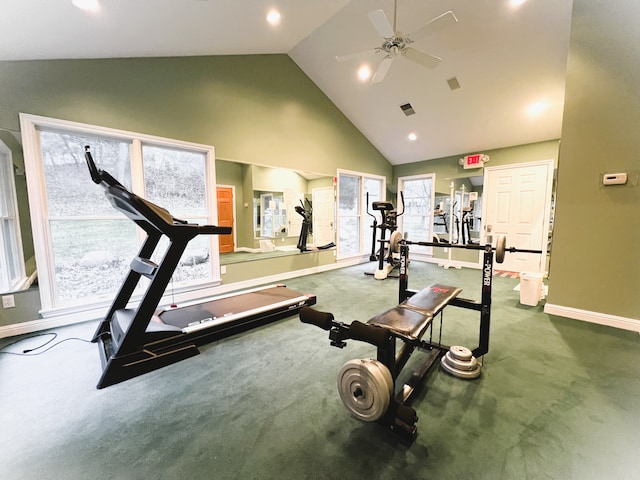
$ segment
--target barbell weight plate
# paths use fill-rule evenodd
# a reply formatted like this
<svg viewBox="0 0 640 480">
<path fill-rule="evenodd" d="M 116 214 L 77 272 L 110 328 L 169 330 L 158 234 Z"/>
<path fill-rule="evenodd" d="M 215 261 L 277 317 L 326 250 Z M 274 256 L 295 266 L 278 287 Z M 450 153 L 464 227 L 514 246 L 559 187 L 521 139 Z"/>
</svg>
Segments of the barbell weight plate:
<svg viewBox="0 0 640 480">
<path fill-rule="evenodd" d="M 400 244 L 403 239 L 403 238 L 402 234 L 398 231 L 397 230 L 393 232 L 392 233 L 390 237 L 390 251 L 393 253 L 399 253 L 400 251 Z"/>
<path fill-rule="evenodd" d="M 506 235 L 498 235 L 496 241 L 495 254 L 495 258 L 497 263 L 503 263 L 505 258 L 506 246 Z"/>
<path fill-rule="evenodd" d="M 478 365 L 477 359 L 475 357 L 471 357 L 471 359 L 467 361 L 459 360 L 454 357 L 448 352 L 445 356 L 445 362 L 451 367 L 458 370 L 466 371 L 475 370 Z"/>
<path fill-rule="evenodd" d="M 471 360 L 472 356 L 471 350 L 463 346 L 451 346 L 449 352 L 451 356 L 458 360 L 463 361 L 467 361 Z"/>
<path fill-rule="evenodd" d="M 362 421 L 370 422 L 378 420 L 387 412 L 393 391 L 393 379 L 387 367 L 379 361 L 371 359 L 356 359 L 345 362 L 338 375 L 338 390 L 342 401 L 349 412 Z"/>
<path fill-rule="evenodd" d="M 480 364 L 477 364 L 477 368 L 473 370 L 459 370 L 451 367 L 446 361 L 444 355 L 441 360 L 441 367 L 449 374 L 458 378 L 465 379 L 474 379 L 480 376 L 481 370 Z"/>
</svg>

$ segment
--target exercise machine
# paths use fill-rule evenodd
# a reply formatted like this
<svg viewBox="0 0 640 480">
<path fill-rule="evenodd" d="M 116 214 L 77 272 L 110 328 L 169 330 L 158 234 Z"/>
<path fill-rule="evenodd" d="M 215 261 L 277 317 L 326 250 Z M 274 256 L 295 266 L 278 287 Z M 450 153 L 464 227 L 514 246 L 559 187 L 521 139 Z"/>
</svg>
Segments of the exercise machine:
<svg viewBox="0 0 640 480">
<path fill-rule="evenodd" d="M 442 245 L 432 242 L 411 242 L 405 239 L 400 241 L 400 271 L 398 297 L 398 305 L 370 319 L 365 323 L 355 320 L 349 324 L 337 321 L 331 313 L 317 311 L 306 307 L 300 310 L 300 321 L 328 330 L 331 347 L 345 348 L 348 339 L 366 342 L 377 348 L 377 359 L 357 359 L 346 362 L 338 374 L 338 391 L 344 405 L 351 414 L 362 421 L 377 422 L 411 441 L 417 436 L 417 413 L 409 404 L 409 400 L 438 362 L 447 373 L 459 378 L 474 379 L 480 376 L 481 364 L 477 359 L 485 355 L 489 350 L 494 254 L 498 263 L 504 262 L 505 251 L 521 251 L 536 253 L 541 251 L 506 248 L 506 239 L 500 235 L 494 248 L 489 238 L 487 245 Z M 484 250 L 481 282 L 481 300 L 460 298 L 461 288 L 435 283 L 419 291 L 408 288 L 409 274 L 409 245 L 436 246 Z M 450 306 L 477 311 L 480 317 L 477 347 L 472 350 L 465 347 L 444 345 L 441 341 L 444 308 Z M 406 383 L 400 385 L 398 380 L 413 353 L 418 349 L 427 353 Z M 439 329 L 437 341 L 434 337 L 434 319 L 439 318 Z"/>
<path fill-rule="evenodd" d="M 300 233 L 298 242 L 297 247 L 300 252 L 304 252 L 309 250 L 307 247 L 307 239 L 309 234 L 312 233 L 312 205 L 310 201 L 306 197 L 304 201 L 300 200 L 301 206 L 295 205 L 295 211 L 304 218 L 303 220 Z"/>
<path fill-rule="evenodd" d="M 462 244 L 474 244 L 471 238 L 471 228 L 473 221 L 474 202 L 472 200 L 469 207 L 462 207 Z"/>
<path fill-rule="evenodd" d="M 377 237 L 378 221 L 376 216 L 369 211 L 369 192 L 366 192 L 366 213 L 373 218 L 373 222 L 371 226 L 372 230 L 372 236 L 371 251 L 369 259 L 371 261 L 378 261 L 378 252 L 376 251 L 377 241 Z"/>
<path fill-rule="evenodd" d="M 203 303 L 194 303 L 158 311 L 158 305 L 189 242 L 199 235 L 231 234 L 231 227 L 192 224 L 174 217 L 165 209 L 131 192 L 107 172 L 97 168 L 89 148 L 85 146 L 85 158 L 92 180 L 104 188 L 105 194 L 112 206 L 137 224 L 147 235 L 104 319 L 100 323 L 91 341 L 98 343 L 103 371 L 96 388 L 103 388 L 199 354 L 198 346 L 223 338 L 274 320 L 295 314 L 301 307 L 316 304 L 315 295 L 298 293 L 279 284 L 228 295 Z M 143 276 L 149 280 L 141 299 L 132 307 L 132 296 Z M 162 237 L 170 242 L 158 264 L 151 259 Z"/>
<path fill-rule="evenodd" d="M 378 201 L 372 202 L 372 209 L 380 212 L 381 218 L 381 223 L 377 225 L 375 216 L 368 211 L 368 194 L 367 197 L 367 213 L 374 217 L 372 249 L 370 260 L 373 259 L 378 262 L 378 267 L 374 273 L 365 272 L 366 275 L 374 276 L 376 280 L 383 280 L 391 276 L 390 274 L 394 269 L 398 267 L 398 257 L 399 251 L 395 248 L 402 238 L 402 234 L 397 230 L 397 219 L 404 214 L 404 198 L 402 191 L 400 195 L 403 208 L 401 212 L 397 212 L 394 208 L 391 202 L 383 201 Z M 377 241 L 380 245 L 377 255 L 374 254 L 376 239 L 376 227 L 381 230 L 381 238 Z M 385 237 L 389 231 L 389 238 Z"/>
</svg>

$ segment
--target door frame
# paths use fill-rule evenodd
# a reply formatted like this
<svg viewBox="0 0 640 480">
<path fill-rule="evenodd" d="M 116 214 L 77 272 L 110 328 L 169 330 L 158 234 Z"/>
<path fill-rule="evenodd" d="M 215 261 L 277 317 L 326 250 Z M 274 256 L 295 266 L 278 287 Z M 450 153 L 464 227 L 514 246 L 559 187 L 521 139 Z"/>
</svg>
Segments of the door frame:
<svg viewBox="0 0 640 480">
<path fill-rule="evenodd" d="M 312 197 L 312 206 L 315 208 L 316 205 L 315 192 L 322 191 L 331 192 L 333 213 L 331 224 L 332 236 L 331 240 L 335 245 L 336 241 L 336 190 L 334 186 L 328 187 L 317 187 L 313 188 L 311 193 Z M 312 230 L 314 233 L 313 237 L 314 239 L 314 243 L 317 247 L 319 243 L 315 237 L 320 230 L 318 226 L 315 215 L 313 215 L 312 220 Z"/>
<path fill-rule="evenodd" d="M 554 159 L 543 160 L 496 166 L 492 167 L 485 167 L 483 183 L 485 187 L 489 184 L 488 177 L 490 173 L 502 170 L 515 170 L 521 168 L 525 168 L 539 166 L 547 166 L 547 175 L 546 194 L 543 196 L 545 201 L 541 243 L 543 252 L 540 256 L 538 264 L 538 273 L 544 273 L 546 268 L 546 260 L 548 252 L 548 239 L 550 228 L 550 224 L 553 182 L 555 165 Z M 488 202 L 483 199 L 482 206 L 482 244 L 486 243 L 487 234 L 486 229 L 488 223 L 487 212 L 487 208 Z M 483 190 L 483 197 L 487 194 L 486 190 Z M 512 246 L 507 238 L 508 247 Z"/>
<path fill-rule="evenodd" d="M 236 194 L 235 185 L 220 184 L 216 184 L 216 188 L 227 188 L 231 189 L 232 199 L 233 221 L 232 230 L 234 250 L 233 251 L 237 251 L 237 219 L 236 198 Z M 216 194 L 216 206 L 218 201 Z"/>
</svg>

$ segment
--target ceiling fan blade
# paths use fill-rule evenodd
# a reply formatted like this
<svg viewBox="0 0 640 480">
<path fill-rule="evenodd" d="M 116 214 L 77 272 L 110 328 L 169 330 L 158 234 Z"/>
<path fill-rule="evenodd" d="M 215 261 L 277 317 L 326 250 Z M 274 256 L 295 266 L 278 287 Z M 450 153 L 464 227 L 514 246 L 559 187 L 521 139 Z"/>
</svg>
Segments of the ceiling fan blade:
<svg viewBox="0 0 640 480">
<path fill-rule="evenodd" d="M 387 56 L 381 62 L 372 78 L 371 83 L 379 83 L 383 81 L 386 75 L 389 70 L 395 57 Z"/>
<path fill-rule="evenodd" d="M 442 30 L 452 25 L 456 24 L 458 20 L 452 11 L 448 11 L 431 20 L 418 29 L 418 30 L 406 36 L 412 41 L 417 41 L 427 36 Z"/>
<path fill-rule="evenodd" d="M 335 57 L 336 61 L 340 62 L 349 60 L 368 54 L 372 53 L 376 53 L 378 50 L 378 48 L 374 48 L 372 49 L 365 50 L 363 51 L 355 52 L 343 55 L 340 55 Z"/>
<path fill-rule="evenodd" d="M 379 9 L 379 10 L 370 11 L 368 14 L 370 21 L 378 33 L 384 38 L 393 38 L 395 35 L 395 33 L 383 10 Z"/>
<path fill-rule="evenodd" d="M 410 47 L 406 47 L 402 52 L 402 55 L 409 60 L 424 67 L 432 69 L 439 65 L 442 60 L 442 58 L 420 51 Z"/>
</svg>

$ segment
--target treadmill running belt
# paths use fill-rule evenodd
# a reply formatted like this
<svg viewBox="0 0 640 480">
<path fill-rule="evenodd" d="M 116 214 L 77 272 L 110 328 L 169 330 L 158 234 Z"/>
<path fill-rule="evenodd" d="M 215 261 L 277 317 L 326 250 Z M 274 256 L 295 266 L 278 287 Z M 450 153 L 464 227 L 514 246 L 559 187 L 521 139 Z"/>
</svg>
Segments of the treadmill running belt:
<svg viewBox="0 0 640 480">
<path fill-rule="evenodd" d="M 164 311 L 160 315 L 161 320 L 166 324 L 172 325 L 181 328 L 185 328 L 191 324 L 205 320 L 219 318 L 226 316 L 234 315 L 282 302 L 292 301 L 297 298 L 305 296 L 301 293 L 282 286 L 275 286 L 270 288 L 244 293 L 199 304 Z"/>
</svg>

